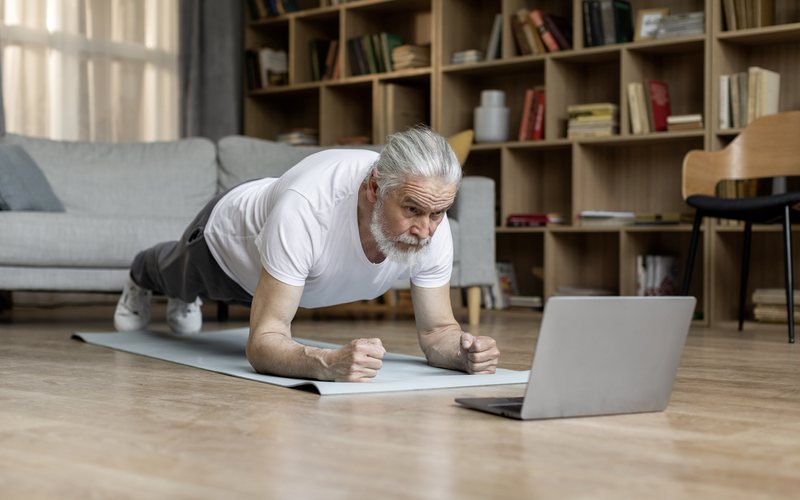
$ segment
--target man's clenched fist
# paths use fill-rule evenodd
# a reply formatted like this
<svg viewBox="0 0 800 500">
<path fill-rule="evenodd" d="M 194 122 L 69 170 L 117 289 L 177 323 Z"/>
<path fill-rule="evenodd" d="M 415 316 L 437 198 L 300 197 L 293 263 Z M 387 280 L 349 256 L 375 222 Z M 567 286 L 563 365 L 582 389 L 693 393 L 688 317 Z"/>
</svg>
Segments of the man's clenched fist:
<svg viewBox="0 0 800 500">
<path fill-rule="evenodd" d="M 353 339 L 349 344 L 337 349 L 328 352 L 325 360 L 327 365 L 327 379 L 337 381 L 362 382 L 370 382 L 376 376 L 378 371 L 382 366 L 382 359 L 386 352 L 380 339 L 376 338 Z"/>
<path fill-rule="evenodd" d="M 494 374 L 499 360 L 500 353 L 493 338 L 486 336 L 474 336 L 465 332 L 461 334 L 460 349 L 460 356 L 464 361 L 464 369 L 467 373 L 474 374 Z"/>
</svg>

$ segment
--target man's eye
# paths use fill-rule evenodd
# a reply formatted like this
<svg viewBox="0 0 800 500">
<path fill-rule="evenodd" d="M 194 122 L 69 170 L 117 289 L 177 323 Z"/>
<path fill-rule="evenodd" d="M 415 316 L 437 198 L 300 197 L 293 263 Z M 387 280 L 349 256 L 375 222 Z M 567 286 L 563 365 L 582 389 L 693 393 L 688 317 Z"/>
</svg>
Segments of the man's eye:
<svg viewBox="0 0 800 500">
<path fill-rule="evenodd" d="M 406 207 L 406 212 L 410 214 L 415 215 L 419 214 L 419 209 L 416 207 L 415 207 L 410 206 Z"/>
</svg>

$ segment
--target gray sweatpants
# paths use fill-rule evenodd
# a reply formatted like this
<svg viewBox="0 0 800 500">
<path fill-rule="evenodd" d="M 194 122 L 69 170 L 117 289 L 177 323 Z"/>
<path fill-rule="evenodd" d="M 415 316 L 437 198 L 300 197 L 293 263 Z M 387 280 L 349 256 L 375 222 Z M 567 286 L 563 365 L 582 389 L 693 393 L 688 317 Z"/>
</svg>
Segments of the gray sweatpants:
<svg viewBox="0 0 800 500">
<path fill-rule="evenodd" d="M 192 302 L 199 296 L 204 299 L 250 306 L 253 297 L 239 285 L 225 274 L 211 253 L 204 238 L 204 228 L 215 205 L 225 193 L 222 193 L 213 199 L 202 209 L 183 234 L 180 240 L 161 243 L 141 252 L 135 257 L 131 267 L 130 276 L 137 285 L 172 298 L 177 298 L 186 302 Z"/>
</svg>

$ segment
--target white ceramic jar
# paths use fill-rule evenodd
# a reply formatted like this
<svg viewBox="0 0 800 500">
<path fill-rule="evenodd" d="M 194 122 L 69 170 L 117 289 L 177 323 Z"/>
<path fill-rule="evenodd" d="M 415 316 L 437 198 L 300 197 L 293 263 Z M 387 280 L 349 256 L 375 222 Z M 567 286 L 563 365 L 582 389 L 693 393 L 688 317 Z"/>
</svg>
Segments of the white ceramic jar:
<svg viewBox="0 0 800 500">
<path fill-rule="evenodd" d="M 479 106 L 474 109 L 474 122 L 475 140 L 477 143 L 484 142 L 502 142 L 508 140 L 509 126 L 509 108 L 505 106 L 505 93 L 500 90 L 483 90 L 481 93 L 481 101 Z"/>
</svg>

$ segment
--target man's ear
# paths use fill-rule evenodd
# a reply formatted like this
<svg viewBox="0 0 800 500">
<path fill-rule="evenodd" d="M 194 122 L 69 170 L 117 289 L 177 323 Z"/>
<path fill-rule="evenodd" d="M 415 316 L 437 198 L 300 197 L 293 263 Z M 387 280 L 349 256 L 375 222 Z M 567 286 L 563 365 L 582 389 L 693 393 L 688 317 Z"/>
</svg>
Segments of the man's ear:
<svg viewBox="0 0 800 500">
<path fill-rule="evenodd" d="M 378 196 L 378 186 L 376 172 L 373 170 L 371 174 L 367 183 L 366 190 L 367 197 L 370 202 L 373 203 L 377 202 Z"/>
</svg>

